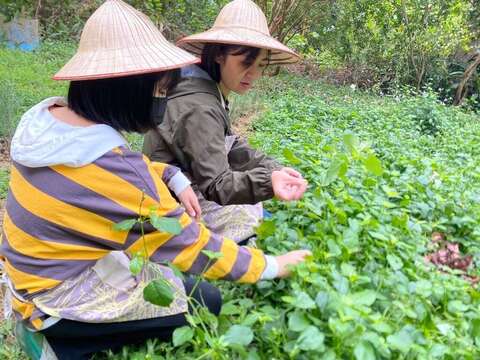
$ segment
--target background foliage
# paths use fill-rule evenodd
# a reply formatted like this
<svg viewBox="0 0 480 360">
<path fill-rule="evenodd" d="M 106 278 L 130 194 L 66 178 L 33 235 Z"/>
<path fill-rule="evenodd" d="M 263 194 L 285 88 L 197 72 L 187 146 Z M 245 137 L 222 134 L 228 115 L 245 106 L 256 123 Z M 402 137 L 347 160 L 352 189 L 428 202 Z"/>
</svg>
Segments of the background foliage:
<svg viewBox="0 0 480 360">
<path fill-rule="evenodd" d="M 281 2 L 297 8 L 303 19 L 284 38 L 305 56 L 307 64 L 328 81 L 356 86 L 336 86 L 283 73 L 274 79 L 264 77 L 255 91 L 233 101 L 234 113 L 243 115 L 260 106 L 265 111 L 254 125 L 253 144 L 303 172 L 312 186 L 302 201 L 293 204 L 267 203 L 274 216 L 259 228 L 259 246 L 273 253 L 300 247 L 312 248 L 315 259 L 297 269 L 292 279 L 262 283 L 254 287 L 220 283 L 225 303 L 219 319 L 203 315 L 208 328 L 220 335 L 212 339 L 201 325 L 185 329 L 171 344 L 152 341 L 137 347 L 125 347 L 120 354 L 96 356 L 121 359 L 236 358 L 261 359 L 388 359 L 474 359 L 480 357 L 480 292 L 461 272 L 448 269 L 438 270 L 423 260 L 432 249 L 431 233 L 438 230 L 460 246 L 462 253 L 474 257 L 468 275 L 479 276 L 480 256 L 478 221 L 480 214 L 480 151 L 480 118 L 469 109 L 478 107 L 479 69 L 468 79 L 466 107 L 445 106 L 454 96 L 457 84 L 477 55 L 480 11 L 477 1 L 382 0 Z M 75 51 L 75 40 L 86 18 L 100 1 L 95 0 L 55 2 L 43 0 L 38 11 L 38 1 L 0 1 L 0 11 L 8 17 L 21 13 L 41 18 L 44 40 L 41 48 L 33 54 L 0 48 L 0 117 L 0 137 L 10 135 L 22 112 L 48 96 L 64 95 L 67 83 L 48 80 Z M 131 1 L 163 26 L 171 40 L 182 33 L 204 30 L 210 24 L 224 1 Z M 0 326 L 0 337 L 9 339 L 0 351 L 0 356 L 16 359 L 21 356 L 12 339 L 9 323 Z M 296 19 L 276 13 L 275 1 L 261 1 L 269 18 L 288 23 Z M 4 199 L 9 173 L 0 170 L 0 199 Z M 136 150 L 142 145 L 140 136 L 129 136 Z M 296 15 L 295 10 L 283 15 Z M 302 10 L 309 6 L 307 16 Z"/>
<path fill-rule="evenodd" d="M 462 103 L 475 108 L 479 107 L 480 78 L 477 64 L 466 79 L 467 69 L 477 59 L 480 64 L 480 3 L 475 0 L 446 0 L 442 1 L 424 0 L 317 0 L 255 0 L 267 16 L 272 34 L 297 49 L 319 74 L 327 69 L 325 78 L 337 83 L 348 84 L 364 87 L 373 87 L 383 92 L 407 85 L 418 91 L 430 87 L 436 90 L 444 102 Z M 72 41 L 78 38 L 84 22 L 102 0 L 68 0 L 60 2 L 51 0 L 0 0 L 0 13 L 8 19 L 20 14 L 36 17 L 40 20 L 43 38 L 53 40 Z M 183 35 L 205 30 L 212 24 L 220 9 L 229 0 L 149 0 L 145 1 L 127 0 L 133 5 L 146 13 L 155 21 L 170 40 L 175 40 Z M 456 92 L 463 79 L 465 80 L 457 96 Z"/>
</svg>

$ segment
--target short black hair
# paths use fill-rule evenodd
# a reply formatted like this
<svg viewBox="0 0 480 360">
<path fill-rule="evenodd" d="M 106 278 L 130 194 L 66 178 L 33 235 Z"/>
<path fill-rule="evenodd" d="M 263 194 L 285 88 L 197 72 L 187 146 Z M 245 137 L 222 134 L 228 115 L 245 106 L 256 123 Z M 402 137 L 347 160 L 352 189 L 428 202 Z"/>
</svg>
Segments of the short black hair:
<svg viewBox="0 0 480 360">
<path fill-rule="evenodd" d="M 205 71 L 206 71 L 215 82 L 219 83 L 221 79 L 220 67 L 216 60 L 219 56 L 234 55 L 246 55 L 245 59 L 243 63 L 246 68 L 252 65 L 257 58 L 261 50 L 260 48 L 237 45 L 230 45 L 213 43 L 209 43 L 204 45 L 201 56 L 201 63 L 198 65 Z"/>
<path fill-rule="evenodd" d="M 154 93 L 157 88 L 168 89 L 175 85 L 179 78 L 179 69 L 158 73 L 154 73 L 114 78 L 76 81 L 70 82 L 68 94 L 68 106 L 77 114 L 98 124 L 106 124 L 119 131 L 135 132 L 144 133 L 151 129 L 155 129 L 156 125 L 152 116 L 152 106 Z"/>
</svg>

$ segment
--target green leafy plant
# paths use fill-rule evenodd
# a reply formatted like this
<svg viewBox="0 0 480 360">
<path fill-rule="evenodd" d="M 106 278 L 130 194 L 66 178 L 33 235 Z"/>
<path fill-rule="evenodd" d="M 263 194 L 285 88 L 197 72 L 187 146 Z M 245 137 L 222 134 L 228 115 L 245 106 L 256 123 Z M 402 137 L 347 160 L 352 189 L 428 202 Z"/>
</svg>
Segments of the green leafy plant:
<svg viewBox="0 0 480 360">
<path fill-rule="evenodd" d="M 4 169 L 0 168 L 0 200 L 4 200 L 6 198 L 8 190 L 9 174 L 9 173 L 8 169 Z"/>
</svg>

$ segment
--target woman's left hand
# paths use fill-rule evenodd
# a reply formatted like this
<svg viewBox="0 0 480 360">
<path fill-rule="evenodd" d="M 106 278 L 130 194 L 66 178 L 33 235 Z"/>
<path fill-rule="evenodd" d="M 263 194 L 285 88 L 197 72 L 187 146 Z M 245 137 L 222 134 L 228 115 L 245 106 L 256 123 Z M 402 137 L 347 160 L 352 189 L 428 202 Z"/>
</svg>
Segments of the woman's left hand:
<svg viewBox="0 0 480 360">
<path fill-rule="evenodd" d="M 201 217 L 201 208 L 198 199 L 191 186 L 189 186 L 178 195 L 177 195 L 179 199 L 189 215 L 199 221 Z"/>
</svg>

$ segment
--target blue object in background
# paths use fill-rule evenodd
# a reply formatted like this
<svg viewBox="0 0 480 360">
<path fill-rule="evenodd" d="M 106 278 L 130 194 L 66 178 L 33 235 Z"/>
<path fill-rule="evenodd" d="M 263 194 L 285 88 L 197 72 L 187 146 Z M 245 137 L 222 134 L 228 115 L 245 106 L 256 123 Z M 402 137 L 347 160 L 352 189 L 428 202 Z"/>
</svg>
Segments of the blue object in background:
<svg viewBox="0 0 480 360">
<path fill-rule="evenodd" d="M 14 19 L 9 23 L 5 25 L 7 40 L 7 47 L 13 49 L 18 49 L 29 52 L 34 50 L 39 47 L 40 41 L 38 27 L 38 20 L 32 19 Z"/>
</svg>

